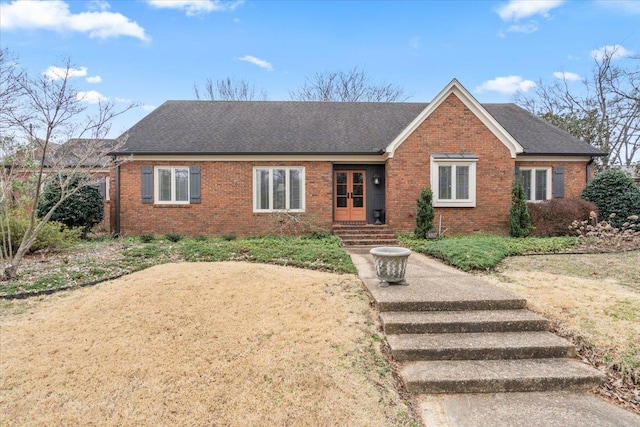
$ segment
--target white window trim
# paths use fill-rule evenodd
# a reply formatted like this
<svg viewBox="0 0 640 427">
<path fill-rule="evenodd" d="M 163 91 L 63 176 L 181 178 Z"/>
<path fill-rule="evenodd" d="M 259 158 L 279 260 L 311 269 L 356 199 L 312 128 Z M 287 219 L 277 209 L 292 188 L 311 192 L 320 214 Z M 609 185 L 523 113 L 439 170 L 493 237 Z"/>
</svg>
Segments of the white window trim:
<svg viewBox="0 0 640 427">
<path fill-rule="evenodd" d="M 110 195 L 110 177 L 106 176 L 108 177 L 105 177 L 105 199 L 106 201 L 110 201 L 111 200 Z"/>
<path fill-rule="evenodd" d="M 534 203 L 539 203 L 548 200 L 552 200 L 552 186 L 553 188 L 552 179 L 552 167 L 520 167 L 520 172 L 525 171 L 531 171 L 532 184 L 531 195 L 534 199 L 527 199 L 527 202 Z M 545 199 L 543 200 L 536 200 L 535 197 L 536 192 L 536 188 L 535 171 L 546 170 L 546 181 L 547 185 Z"/>
<path fill-rule="evenodd" d="M 259 213 L 286 212 L 305 212 L 306 206 L 306 176 L 304 167 L 282 166 L 255 166 L 253 169 L 253 177 L 252 181 L 253 191 L 253 213 Z M 295 170 L 300 171 L 301 189 L 301 209 L 273 209 L 273 198 L 271 193 L 273 186 L 273 177 L 272 170 L 286 170 L 286 181 L 285 190 L 286 188 L 285 199 L 286 205 L 288 206 L 290 202 L 290 171 Z M 269 176 L 269 209 L 259 209 L 258 190 L 256 183 L 257 173 L 264 170 L 269 170 Z"/>
<path fill-rule="evenodd" d="M 188 166 L 154 166 L 154 204 L 165 205 L 183 205 L 190 204 L 190 170 Z M 159 171 L 169 169 L 170 169 L 172 174 L 171 179 L 172 184 L 171 191 L 171 201 L 160 201 L 159 176 Z M 178 169 L 185 169 L 187 172 L 187 201 L 175 201 L 176 196 L 175 194 L 176 190 L 175 181 L 175 171 Z"/>
<path fill-rule="evenodd" d="M 477 158 L 471 158 L 467 159 L 461 158 L 452 159 L 440 158 L 435 158 L 431 157 L 430 168 L 431 187 L 433 195 L 433 207 L 476 207 L 476 168 Z M 453 166 L 452 175 L 452 193 L 456 191 L 456 181 L 455 166 L 469 166 L 469 199 L 440 199 L 439 192 L 439 166 Z"/>
</svg>

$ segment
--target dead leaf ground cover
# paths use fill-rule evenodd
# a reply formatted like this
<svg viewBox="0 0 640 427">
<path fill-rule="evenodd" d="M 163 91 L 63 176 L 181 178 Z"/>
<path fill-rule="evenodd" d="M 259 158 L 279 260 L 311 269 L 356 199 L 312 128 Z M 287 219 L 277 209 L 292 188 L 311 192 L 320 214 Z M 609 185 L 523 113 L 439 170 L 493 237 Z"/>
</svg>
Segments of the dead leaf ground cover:
<svg viewBox="0 0 640 427">
<path fill-rule="evenodd" d="M 483 276 L 488 280 L 527 298 L 529 307 L 555 321 L 559 332 L 573 339 L 582 351 L 581 355 L 609 374 L 609 381 L 600 391 L 605 395 L 640 413 L 640 251 L 618 253 L 530 256 L 508 258 L 492 273 Z"/>
<path fill-rule="evenodd" d="M 153 425 L 358 425 L 381 426 L 413 425 L 409 410 L 394 390 L 392 376 L 381 354 L 368 299 L 356 277 L 277 266 L 237 262 L 164 264 L 92 287 L 27 300 L 2 302 L 0 322 L 0 425 L 98 425 L 102 426 Z"/>
</svg>

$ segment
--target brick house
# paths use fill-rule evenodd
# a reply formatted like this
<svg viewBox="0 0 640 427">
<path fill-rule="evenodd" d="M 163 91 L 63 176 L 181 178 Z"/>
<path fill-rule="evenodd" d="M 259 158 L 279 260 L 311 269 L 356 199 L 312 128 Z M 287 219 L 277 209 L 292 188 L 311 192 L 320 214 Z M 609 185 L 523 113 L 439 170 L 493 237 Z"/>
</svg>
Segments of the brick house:
<svg viewBox="0 0 640 427">
<path fill-rule="evenodd" d="M 481 104 L 455 79 L 429 103 L 363 103 L 239 101 L 167 101 L 127 131 L 125 143 L 112 155 L 116 162 L 111 181 L 111 224 L 113 232 L 125 234 L 162 234 L 170 232 L 215 235 L 230 233 L 253 235 L 266 234 L 275 214 L 285 212 L 310 218 L 328 232 L 336 223 L 373 224 L 380 220 L 397 232 L 410 232 L 415 226 L 416 200 L 422 188 L 429 186 L 433 189 L 435 211 L 450 235 L 478 232 L 507 233 L 513 179 L 518 169 L 530 201 L 578 197 L 589 179 L 594 158 L 604 153 L 512 104 Z"/>
</svg>

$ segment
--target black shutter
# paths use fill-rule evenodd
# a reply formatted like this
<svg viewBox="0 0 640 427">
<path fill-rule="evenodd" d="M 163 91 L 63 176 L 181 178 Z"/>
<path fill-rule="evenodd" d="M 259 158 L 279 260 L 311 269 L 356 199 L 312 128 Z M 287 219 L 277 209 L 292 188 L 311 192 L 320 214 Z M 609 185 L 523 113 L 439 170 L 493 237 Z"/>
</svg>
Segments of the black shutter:
<svg viewBox="0 0 640 427">
<path fill-rule="evenodd" d="M 564 167 L 553 167 L 553 198 L 564 198 Z"/>
<path fill-rule="evenodd" d="M 515 182 L 522 182 L 522 177 L 520 169 L 520 167 L 516 166 L 515 169 L 515 175 L 514 173 L 515 178 Z"/>
<path fill-rule="evenodd" d="M 193 204 L 201 203 L 201 183 L 200 166 L 190 166 L 190 203 L 195 203 Z"/>
<path fill-rule="evenodd" d="M 142 203 L 153 203 L 153 166 L 142 166 Z"/>
</svg>

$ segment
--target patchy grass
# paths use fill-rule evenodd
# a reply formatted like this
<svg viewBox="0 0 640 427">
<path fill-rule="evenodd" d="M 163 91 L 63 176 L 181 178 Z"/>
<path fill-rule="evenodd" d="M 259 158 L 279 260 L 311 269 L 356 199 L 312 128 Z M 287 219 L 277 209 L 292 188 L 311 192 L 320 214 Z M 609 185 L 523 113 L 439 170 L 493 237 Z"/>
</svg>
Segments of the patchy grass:
<svg viewBox="0 0 640 427">
<path fill-rule="evenodd" d="M 198 426 L 219 425 L 417 426 L 410 410 L 395 391 L 392 373 L 382 354 L 380 341 L 365 292 L 355 276 L 240 262 L 217 263 L 174 263 L 155 267 L 93 287 L 24 300 L 0 302 L 0 417 L 3 425 L 90 425 L 113 426 L 154 425 Z"/>
<path fill-rule="evenodd" d="M 400 235 L 399 238 L 404 246 L 408 247 L 415 251 L 432 256 L 464 271 L 477 270 L 488 270 L 497 266 L 499 262 L 507 257 L 529 253 L 555 253 L 564 251 L 577 245 L 579 239 L 572 237 L 535 238 L 513 238 L 504 236 L 488 235 L 477 235 L 449 237 L 433 240 L 417 239 L 407 235 Z"/>
<path fill-rule="evenodd" d="M 18 293 L 35 292 L 77 286 L 119 276 L 169 262 L 188 261 L 247 261 L 305 268 L 331 272 L 356 273 L 355 269 L 348 255 L 340 246 L 339 238 L 332 236 L 290 238 L 285 237 L 237 238 L 208 238 L 201 236 L 177 239 L 172 235 L 157 237 L 145 235 L 138 238 L 98 239 L 78 243 L 71 248 L 52 253 L 37 254 L 26 258 L 17 280 L 10 282 L 0 282 L 0 294 L 11 295 Z"/>
</svg>

